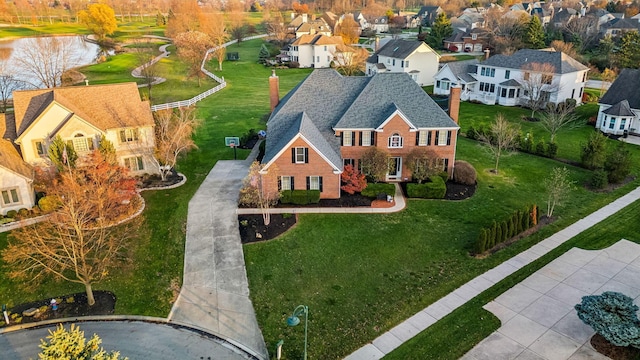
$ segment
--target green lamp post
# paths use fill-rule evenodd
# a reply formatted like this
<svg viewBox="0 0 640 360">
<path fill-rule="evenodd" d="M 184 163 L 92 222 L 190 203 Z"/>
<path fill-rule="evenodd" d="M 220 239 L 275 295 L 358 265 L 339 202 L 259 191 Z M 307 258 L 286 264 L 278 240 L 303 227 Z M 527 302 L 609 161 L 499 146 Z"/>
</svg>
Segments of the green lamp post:
<svg viewBox="0 0 640 360">
<path fill-rule="evenodd" d="M 291 316 L 287 318 L 286 322 L 288 326 L 292 327 L 297 325 L 301 322 L 299 316 L 303 314 L 305 315 L 305 322 L 304 345 L 304 360 L 307 360 L 307 343 L 308 321 L 308 306 L 302 305 L 298 305 L 294 310 Z"/>
</svg>

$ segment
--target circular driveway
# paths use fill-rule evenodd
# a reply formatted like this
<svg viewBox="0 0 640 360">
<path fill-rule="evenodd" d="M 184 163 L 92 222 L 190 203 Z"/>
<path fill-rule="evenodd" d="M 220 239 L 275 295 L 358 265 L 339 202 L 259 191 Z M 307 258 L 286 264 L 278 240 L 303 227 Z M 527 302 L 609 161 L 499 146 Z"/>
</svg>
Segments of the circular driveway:
<svg viewBox="0 0 640 360">
<path fill-rule="evenodd" d="M 85 337 L 90 338 L 95 332 L 102 340 L 102 345 L 106 351 L 118 350 L 122 357 L 127 357 L 131 360 L 146 359 L 162 360 L 189 359 L 205 360 L 209 359 L 224 360 L 256 359 L 232 344 L 222 339 L 218 338 L 185 328 L 169 324 L 155 323 L 139 321 L 89 321 L 77 323 L 80 329 L 85 332 Z M 0 334 L 0 358 L 16 360 L 21 359 L 36 359 L 39 352 L 40 339 L 44 339 L 48 334 L 48 330 L 55 329 L 55 325 L 41 327 Z M 70 324 L 64 324 L 67 329 Z"/>
</svg>

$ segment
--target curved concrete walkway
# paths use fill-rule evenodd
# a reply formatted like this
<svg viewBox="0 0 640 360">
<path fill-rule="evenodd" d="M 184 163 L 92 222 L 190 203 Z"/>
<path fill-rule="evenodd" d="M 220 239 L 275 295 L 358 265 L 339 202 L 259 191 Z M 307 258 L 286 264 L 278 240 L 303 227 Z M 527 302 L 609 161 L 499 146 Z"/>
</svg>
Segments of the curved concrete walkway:
<svg viewBox="0 0 640 360">
<path fill-rule="evenodd" d="M 158 47 L 161 54 L 157 56 L 151 60 L 147 63 L 140 66 L 131 71 L 131 75 L 136 78 L 146 78 L 142 74 L 143 68 L 151 66 L 159 61 L 164 58 L 169 56 L 170 52 L 166 50 L 168 46 L 173 45 L 170 43 Z M 152 85 L 156 85 L 162 83 L 166 81 L 166 79 L 161 77 L 155 77 L 151 84 Z M 138 88 L 145 87 L 149 86 L 149 84 L 138 84 L 137 86 Z M 157 38 L 162 38 L 161 36 Z"/>
<path fill-rule="evenodd" d="M 419 312 L 348 356 L 347 360 L 369 360 L 380 359 L 436 322 L 473 298 L 502 280 L 541 257 L 575 236 L 607 218 L 640 198 L 640 187 L 639 187 L 564 229 L 556 233 L 503 263 L 471 280 L 454 291 Z M 477 359 L 512 359 L 512 357 L 483 357 L 478 355 Z M 424 354 L 427 359 L 428 354 Z"/>
<path fill-rule="evenodd" d="M 268 359 L 268 354 L 249 295 L 249 290 L 236 212 L 239 191 L 251 163 L 257 155 L 257 145 L 245 161 L 218 161 L 189 203 L 188 211 L 183 284 L 179 295 L 168 317 L 169 321 L 173 321 L 201 328 L 242 345 L 257 357 L 263 359 Z"/>
</svg>

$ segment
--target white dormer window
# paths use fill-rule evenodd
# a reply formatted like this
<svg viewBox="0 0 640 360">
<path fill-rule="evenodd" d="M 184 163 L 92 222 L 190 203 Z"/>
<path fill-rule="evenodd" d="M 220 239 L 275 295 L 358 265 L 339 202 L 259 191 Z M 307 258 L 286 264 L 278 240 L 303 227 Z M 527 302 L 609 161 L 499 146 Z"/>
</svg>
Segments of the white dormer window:
<svg viewBox="0 0 640 360">
<path fill-rule="evenodd" d="M 388 143 L 388 147 L 391 148 L 402 148 L 403 146 L 403 140 L 402 136 L 396 133 L 395 133 L 390 137 L 389 138 Z"/>
<path fill-rule="evenodd" d="M 472 40 L 477 40 L 477 34 L 472 34 Z"/>
</svg>

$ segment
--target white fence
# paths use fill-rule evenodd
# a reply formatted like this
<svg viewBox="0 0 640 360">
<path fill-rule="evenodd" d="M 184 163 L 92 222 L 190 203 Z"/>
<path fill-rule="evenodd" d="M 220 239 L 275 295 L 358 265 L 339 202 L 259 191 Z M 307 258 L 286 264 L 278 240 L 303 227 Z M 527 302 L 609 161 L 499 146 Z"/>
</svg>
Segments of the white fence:
<svg viewBox="0 0 640 360">
<path fill-rule="evenodd" d="M 151 106 L 152 111 L 164 110 L 168 109 L 191 106 L 226 87 L 226 82 L 223 77 L 219 77 L 205 69 L 205 64 L 211 53 L 215 51 L 218 47 L 208 49 L 202 61 L 201 70 L 206 75 L 219 83 L 216 87 L 210 89 L 190 99 L 181 101 L 161 104 Z M 262 34 L 244 38 L 243 40 L 251 40 L 261 38 L 268 36 L 267 34 Z M 237 40 L 233 40 L 221 45 L 226 47 L 237 42 Z"/>
</svg>

